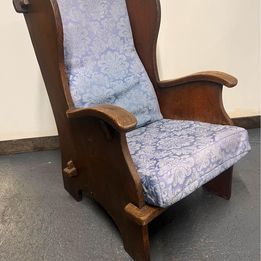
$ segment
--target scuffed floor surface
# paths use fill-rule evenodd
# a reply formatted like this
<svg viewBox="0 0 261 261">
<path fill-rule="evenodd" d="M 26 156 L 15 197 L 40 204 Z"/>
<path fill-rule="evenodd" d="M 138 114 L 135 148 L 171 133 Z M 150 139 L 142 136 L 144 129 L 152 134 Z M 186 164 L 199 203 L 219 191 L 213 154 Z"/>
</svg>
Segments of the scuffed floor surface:
<svg viewBox="0 0 261 261">
<path fill-rule="evenodd" d="M 59 151 L 48 151 L 0 157 L 0 261 L 64 261 L 131 260 L 125 252 L 118 232 L 112 222 L 98 205 L 85 197 L 81 202 L 75 202 L 63 188 L 60 165 L 60 158 Z M 199 189 L 190 196 L 176 204 L 150 225 L 151 252 L 152 260 L 166 261 L 171 260 L 193 261 L 203 260 L 220 261 L 224 260 L 247 261 L 259 261 L 259 208 L 260 144 L 259 129 L 249 130 L 252 149 L 250 153 L 235 166 L 232 197 L 230 201 L 226 201 Z"/>
</svg>

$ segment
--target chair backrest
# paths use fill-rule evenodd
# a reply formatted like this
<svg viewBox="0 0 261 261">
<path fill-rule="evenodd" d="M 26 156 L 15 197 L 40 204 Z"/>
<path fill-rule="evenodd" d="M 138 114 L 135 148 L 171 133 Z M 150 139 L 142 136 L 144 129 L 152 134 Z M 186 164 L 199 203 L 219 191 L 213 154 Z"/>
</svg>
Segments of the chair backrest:
<svg viewBox="0 0 261 261">
<path fill-rule="evenodd" d="M 126 4 L 125 0 L 57 0 L 62 20 L 64 36 L 64 47 L 65 65 L 69 81 L 69 85 L 71 94 L 75 107 L 88 107 L 100 104 L 112 104 L 120 106 L 133 113 L 137 118 L 139 127 L 162 118 L 154 89 L 134 46 L 133 38 Z"/>
</svg>

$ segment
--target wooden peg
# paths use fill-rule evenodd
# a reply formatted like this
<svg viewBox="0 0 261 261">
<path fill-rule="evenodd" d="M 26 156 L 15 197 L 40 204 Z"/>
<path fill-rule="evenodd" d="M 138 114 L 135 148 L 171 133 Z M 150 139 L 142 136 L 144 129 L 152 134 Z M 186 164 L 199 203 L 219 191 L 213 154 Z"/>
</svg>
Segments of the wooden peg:
<svg viewBox="0 0 261 261">
<path fill-rule="evenodd" d="M 75 177 L 78 176 L 78 173 L 74 165 L 73 161 L 69 161 L 68 163 L 67 161 L 67 166 L 64 170 L 64 172 L 67 176 L 71 178 L 71 177 Z"/>
<path fill-rule="evenodd" d="M 13 4 L 16 11 L 16 12 L 21 13 L 27 13 L 29 8 L 30 4 L 29 0 L 13 0 Z"/>
</svg>

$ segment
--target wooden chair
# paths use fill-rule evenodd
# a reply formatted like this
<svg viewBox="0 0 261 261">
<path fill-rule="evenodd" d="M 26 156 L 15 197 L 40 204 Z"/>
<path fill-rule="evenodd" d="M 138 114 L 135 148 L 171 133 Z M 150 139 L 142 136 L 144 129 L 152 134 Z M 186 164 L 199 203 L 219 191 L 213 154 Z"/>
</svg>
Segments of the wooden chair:
<svg viewBox="0 0 261 261">
<path fill-rule="evenodd" d="M 211 71 L 198 73 L 186 77 L 168 81 L 160 81 L 158 74 L 156 62 L 156 45 L 160 22 L 160 5 L 159 0 L 126 0 L 127 8 L 136 50 L 130 46 L 130 50 L 125 46 L 126 52 L 131 52 L 139 64 L 137 53 L 145 68 L 156 94 L 161 113 L 166 120 L 161 120 L 160 111 L 155 120 L 142 121 L 138 113 L 124 109 L 115 102 L 90 106 L 77 106 L 72 94 L 74 90 L 70 89 L 74 83 L 69 74 L 71 63 L 70 54 L 74 64 L 76 58 L 72 56 L 73 50 L 65 58 L 64 47 L 64 32 L 70 38 L 68 28 L 75 22 L 71 20 L 66 28 L 62 21 L 71 12 L 62 5 L 73 0 L 12 0 L 16 11 L 24 15 L 52 106 L 59 134 L 62 159 L 64 186 L 67 191 L 78 201 L 82 199 L 82 191 L 84 191 L 104 208 L 112 218 L 120 231 L 126 251 L 136 260 L 150 260 L 149 247 L 148 224 L 169 206 L 189 194 L 198 187 L 202 185 L 208 190 L 226 199 L 230 199 L 233 164 L 250 150 L 246 131 L 240 128 L 229 126 L 232 122 L 225 111 L 222 102 L 222 86 L 232 87 L 237 84 L 237 80 L 233 77 L 224 73 Z M 234 156 L 222 168 L 218 173 L 203 181 L 193 180 L 198 183 L 189 188 L 182 188 L 179 195 L 167 202 L 163 200 L 158 202 L 152 197 L 156 193 L 166 193 L 153 190 L 149 196 L 146 181 L 150 173 L 141 174 L 142 168 L 137 161 L 148 154 L 134 154 L 137 139 L 142 139 L 141 132 L 147 133 L 155 129 L 156 121 L 161 123 L 156 139 L 165 131 L 159 131 L 167 124 L 172 128 L 169 132 L 175 135 L 183 136 L 177 126 L 181 124 L 194 130 L 200 130 L 200 135 L 196 134 L 198 139 L 209 128 L 216 140 L 221 134 L 230 150 L 227 154 Z M 103 1 L 75 0 L 74 3 L 99 5 Z M 111 3 L 123 6 L 124 0 L 106 0 Z M 224 154 L 225 149 L 223 141 L 219 154 Z M 171 178 L 188 173 L 176 174 L 171 172 Z M 80 43 L 81 39 L 75 39 L 75 44 Z M 86 16 L 90 15 L 90 10 L 86 9 Z M 208 157 L 208 151 L 201 157 Z M 144 69 L 140 63 L 137 68 Z M 183 147 L 185 141 L 178 143 Z M 146 76 L 143 71 L 142 76 L 146 80 Z M 205 158 L 201 158 L 202 166 Z M 105 38 L 105 43 L 111 39 Z M 197 152 L 202 149 L 199 145 Z M 86 43 L 86 50 L 90 47 Z M 175 169 L 171 164 L 171 171 Z M 99 10 L 94 8 L 98 15 Z M 150 137 L 146 142 L 151 142 Z M 119 11 L 115 5 L 115 11 Z M 133 98 L 139 99 L 139 95 Z M 231 152 L 235 146 L 235 152 Z M 133 80 L 130 75 L 129 81 Z M 170 152 L 174 151 L 171 146 Z"/>
</svg>

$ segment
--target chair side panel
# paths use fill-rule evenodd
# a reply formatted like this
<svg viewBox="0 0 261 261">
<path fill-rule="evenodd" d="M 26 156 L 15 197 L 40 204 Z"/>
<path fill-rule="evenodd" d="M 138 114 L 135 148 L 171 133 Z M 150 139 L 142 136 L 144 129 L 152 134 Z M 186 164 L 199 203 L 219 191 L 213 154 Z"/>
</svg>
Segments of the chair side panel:
<svg viewBox="0 0 261 261">
<path fill-rule="evenodd" d="M 153 82 L 155 89 L 157 86 L 157 82 L 159 79 L 157 67 L 156 54 L 156 47 L 159 30 L 160 24 L 160 4 L 159 0 L 126 0 L 134 39 L 136 49 L 152 82 Z"/>
<path fill-rule="evenodd" d="M 113 146 L 103 137 L 104 133 L 104 128 L 101 120 L 92 118 L 85 119 L 69 120 L 66 115 L 66 111 L 74 105 L 70 103 L 70 98 L 67 93 L 69 89 L 64 67 L 63 48 L 63 36 L 61 20 L 56 0 L 30 0 L 30 8 L 28 12 L 24 14 L 34 48 L 51 103 L 58 129 L 60 140 L 62 154 L 63 168 L 67 167 L 67 163 L 71 160 L 75 163 L 75 167 L 79 173 L 79 177 L 69 178 L 63 173 L 65 187 L 72 195 L 74 191 L 85 190 L 89 193 L 94 193 L 94 198 L 117 220 L 114 213 L 117 213 L 116 209 L 124 210 L 123 205 L 130 202 L 140 207 L 144 205 L 143 191 L 141 183 L 128 151 L 125 136 L 116 132 L 113 141 Z M 115 196 L 121 197 L 120 204 L 116 200 L 108 202 L 107 198 L 113 197 L 118 198 Z"/>
<path fill-rule="evenodd" d="M 64 69 L 63 54 L 63 37 L 62 28 L 58 11 L 56 1 L 52 0 L 48 1 L 36 0 L 30 0 L 30 8 L 28 12 L 24 14 L 27 25 L 35 52 L 41 71 L 52 107 L 56 122 L 60 139 L 60 143 L 63 154 L 68 154 L 72 147 L 70 140 L 71 135 L 70 131 L 69 122 L 66 116 L 66 111 L 72 104 L 70 98 L 69 92 L 67 92 L 67 77 Z"/>
</svg>

